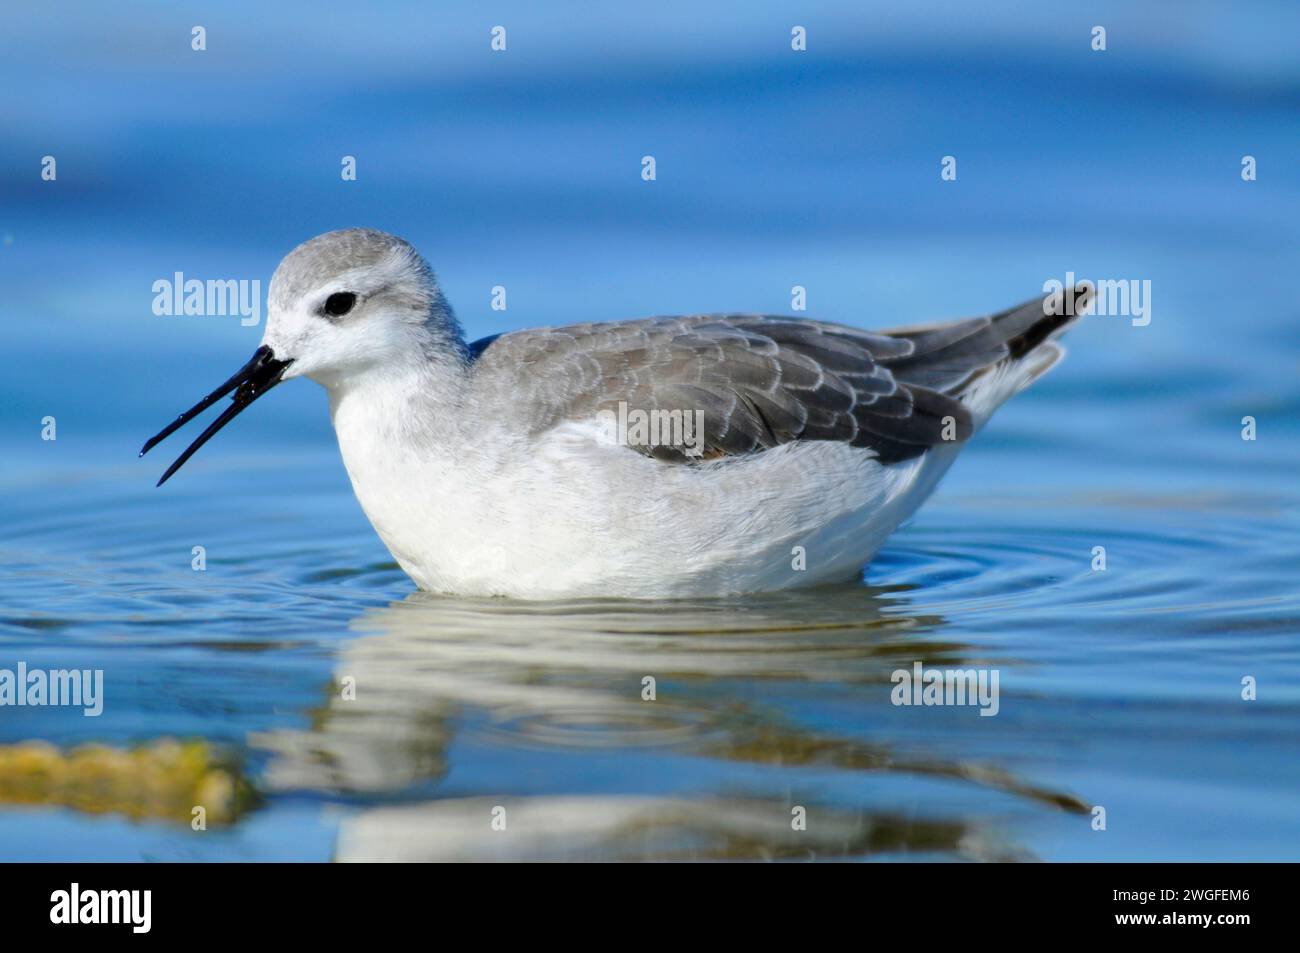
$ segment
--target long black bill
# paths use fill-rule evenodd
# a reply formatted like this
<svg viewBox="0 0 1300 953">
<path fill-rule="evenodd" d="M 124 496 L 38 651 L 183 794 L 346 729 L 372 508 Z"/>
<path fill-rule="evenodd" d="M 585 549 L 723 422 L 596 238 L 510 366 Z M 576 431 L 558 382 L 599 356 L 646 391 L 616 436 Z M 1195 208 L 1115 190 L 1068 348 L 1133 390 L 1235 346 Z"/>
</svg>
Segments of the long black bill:
<svg viewBox="0 0 1300 953">
<path fill-rule="evenodd" d="M 161 486 L 201 447 L 214 435 L 248 406 L 279 383 L 285 370 L 292 361 L 276 360 L 268 346 L 263 345 L 257 349 L 251 360 L 219 387 L 145 443 L 139 455 L 143 456 L 153 447 L 224 396 L 233 390 L 232 405 L 222 412 L 176 460 L 159 479 L 157 486 Z"/>
</svg>

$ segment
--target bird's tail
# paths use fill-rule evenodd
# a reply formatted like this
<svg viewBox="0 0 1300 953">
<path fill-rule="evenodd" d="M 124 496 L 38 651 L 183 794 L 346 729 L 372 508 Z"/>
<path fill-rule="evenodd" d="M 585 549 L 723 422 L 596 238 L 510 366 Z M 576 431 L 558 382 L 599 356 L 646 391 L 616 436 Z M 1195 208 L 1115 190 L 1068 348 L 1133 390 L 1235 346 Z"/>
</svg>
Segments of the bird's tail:
<svg viewBox="0 0 1300 953">
<path fill-rule="evenodd" d="M 912 340 L 914 347 L 909 355 L 887 363 L 897 380 L 958 398 L 969 407 L 975 427 L 980 426 L 1000 404 L 1037 379 L 1058 362 L 1065 351 L 1054 340 L 1092 305 L 1092 287 L 1083 283 L 1077 287 L 1039 297 L 996 314 L 932 326 L 891 330 L 887 334 Z"/>
</svg>

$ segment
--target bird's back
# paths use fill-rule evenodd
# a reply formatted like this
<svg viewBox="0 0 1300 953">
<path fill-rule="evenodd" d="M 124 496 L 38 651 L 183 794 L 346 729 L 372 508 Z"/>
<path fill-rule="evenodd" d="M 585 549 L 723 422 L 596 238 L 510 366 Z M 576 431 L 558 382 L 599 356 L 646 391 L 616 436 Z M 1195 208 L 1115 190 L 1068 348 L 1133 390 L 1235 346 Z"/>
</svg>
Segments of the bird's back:
<svg viewBox="0 0 1300 953">
<path fill-rule="evenodd" d="M 871 450 L 883 464 L 912 460 L 940 442 L 965 441 L 992 409 L 968 400 L 985 383 L 1022 364 L 1035 378 L 1060 355 L 1044 350 L 1037 361 L 1025 361 L 1074 316 L 1050 314 L 1041 298 L 997 314 L 929 326 L 870 332 L 826 322 L 766 315 L 722 314 L 652 318 L 535 329 L 504 334 L 473 345 L 472 394 L 480 405 L 506 401 L 521 426 L 536 434 L 562 423 L 614 412 L 698 412 L 703 423 L 703 454 L 690 454 L 678 445 L 633 446 L 665 461 L 687 463 L 757 453 L 795 441 L 833 441 Z M 1011 380 L 1007 395 L 1028 382 Z"/>
</svg>

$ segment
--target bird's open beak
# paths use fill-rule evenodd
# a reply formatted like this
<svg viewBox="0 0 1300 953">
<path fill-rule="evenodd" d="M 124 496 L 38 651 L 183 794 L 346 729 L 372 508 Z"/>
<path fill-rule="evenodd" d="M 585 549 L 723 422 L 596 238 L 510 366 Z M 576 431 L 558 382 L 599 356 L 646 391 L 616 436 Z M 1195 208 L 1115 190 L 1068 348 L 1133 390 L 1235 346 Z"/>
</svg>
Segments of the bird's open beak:
<svg viewBox="0 0 1300 953">
<path fill-rule="evenodd" d="M 264 345 L 257 349 L 251 360 L 219 387 L 145 443 L 140 452 L 141 457 L 154 446 L 232 390 L 232 405 L 219 415 L 162 475 L 157 485 L 161 486 L 207 441 L 249 405 L 279 383 L 285 370 L 293 362 L 275 359 L 270 348 Z"/>
</svg>

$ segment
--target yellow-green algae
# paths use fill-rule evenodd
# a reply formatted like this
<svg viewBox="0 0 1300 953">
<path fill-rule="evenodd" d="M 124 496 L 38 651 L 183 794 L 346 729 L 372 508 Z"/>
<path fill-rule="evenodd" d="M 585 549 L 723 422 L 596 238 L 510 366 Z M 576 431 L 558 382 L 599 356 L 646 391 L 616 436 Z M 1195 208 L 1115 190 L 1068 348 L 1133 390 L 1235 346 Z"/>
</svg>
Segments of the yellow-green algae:
<svg viewBox="0 0 1300 953">
<path fill-rule="evenodd" d="M 62 806 L 93 814 L 119 813 L 135 819 L 157 819 L 190 825 L 195 816 L 194 807 L 204 807 L 207 826 L 230 824 L 252 805 L 255 794 L 234 761 L 221 756 L 206 741 L 163 738 L 128 749 L 99 744 L 86 744 L 65 750 L 43 741 L 28 741 L 0 746 L 0 803 Z"/>
</svg>

